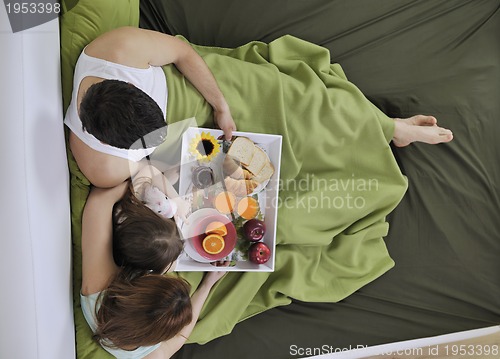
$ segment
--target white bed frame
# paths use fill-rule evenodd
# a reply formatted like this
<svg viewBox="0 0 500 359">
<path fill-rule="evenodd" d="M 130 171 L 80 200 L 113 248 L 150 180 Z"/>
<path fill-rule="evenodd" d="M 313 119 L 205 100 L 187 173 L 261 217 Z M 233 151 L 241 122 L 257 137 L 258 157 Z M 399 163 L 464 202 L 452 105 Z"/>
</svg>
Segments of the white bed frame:
<svg viewBox="0 0 500 359">
<path fill-rule="evenodd" d="M 13 34 L 3 3 L 0 7 L 0 114 L 1 192 L 0 303 L 0 359 L 75 359 L 75 335 L 72 306 L 69 180 L 64 140 L 61 90 L 59 28 L 57 19 L 31 29 Z"/>
<path fill-rule="evenodd" d="M 1 181 L 0 192 L 1 206 L 0 227 L 2 231 L 0 253 L 0 358 L 43 359 L 75 359 L 75 334 L 72 305 L 69 175 L 66 158 L 63 124 L 60 65 L 59 23 L 58 19 L 13 35 L 4 6 L 0 6 L 0 72 L 0 87 Z M 442 343 L 495 334 L 500 341 L 500 326 L 484 329 L 379 346 L 339 353 L 324 353 L 317 358 L 362 358 L 411 348 L 428 347 Z"/>
</svg>

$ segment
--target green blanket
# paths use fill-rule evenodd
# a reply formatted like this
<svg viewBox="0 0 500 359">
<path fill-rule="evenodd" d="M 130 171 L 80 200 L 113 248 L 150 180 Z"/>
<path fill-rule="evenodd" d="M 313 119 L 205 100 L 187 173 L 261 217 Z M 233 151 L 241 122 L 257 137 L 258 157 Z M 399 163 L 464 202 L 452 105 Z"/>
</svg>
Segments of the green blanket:
<svg viewBox="0 0 500 359">
<path fill-rule="evenodd" d="M 239 130 L 283 135 L 283 141 L 275 271 L 271 273 L 230 273 L 217 284 L 207 301 L 190 341 L 203 343 L 229 333 L 238 322 L 273 307 L 289 304 L 292 298 L 304 301 L 337 302 L 377 278 L 394 265 L 383 240 L 389 229 L 384 217 L 397 206 L 405 191 L 407 185 L 387 142 L 392 137 L 393 123 L 364 97 L 356 87 L 348 81 L 339 65 L 330 63 L 329 50 L 287 35 L 268 44 L 256 42 L 234 49 L 228 49 L 194 46 L 210 67 L 227 99 Z M 73 227 L 75 314 L 78 358 L 106 357 L 106 353 L 91 340 L 91 333 L 81 313 L 78 294 L 81 280 L 81 215 L 90 185 L 69 155 L 71 174 L 72 223 Z M 167 121 L 171 123 L 195 116 L 200 126 L 212 126 L 211 108 L 173 66 L 165 66 L 169 94 Z M 66 58 L 63 50 L 63 82 L 65 99 L 71 92 L 71 76 L 68 70 L 79 53 L 74 50 Z M 181 273 L 196 288 L 203 273 Z"/>
<path fill-rule="evenodd" d="M 349 82 L 338 64 L 331 65 L 328 50 L 290 36 L 285 36 L 267 44 L 256 42 L 234 49 L 193 46 L 210 67 L 228 101 L 239 130 L 283 135 L 283 144 L 277 232 L 276 267 L 274 273 L 230 273 L 224 278 L 210 297 L 190 340 L 202 343 L 230 332 L 237 322 L 272 307 L 290 303 L 290 297 L 304 301 L 331 302 L 340 300 L 387 271 L 393 265 L 382 239 L 388 228 L 385 217 L 399 202 L 406 189 L 406 182 L 399 169 L 388 144 L 393 132 L 392 121 L 371 104 L 355 86 Z M 210 107 L 173 66 L 165 66 L 169 93 L 167 118 L 169 123 L 195 116 L 200 126 L 210 126 L 212 122 Z M 181 274 L 195 285 L 201 278 L 201 273 Z"/>
</svg>

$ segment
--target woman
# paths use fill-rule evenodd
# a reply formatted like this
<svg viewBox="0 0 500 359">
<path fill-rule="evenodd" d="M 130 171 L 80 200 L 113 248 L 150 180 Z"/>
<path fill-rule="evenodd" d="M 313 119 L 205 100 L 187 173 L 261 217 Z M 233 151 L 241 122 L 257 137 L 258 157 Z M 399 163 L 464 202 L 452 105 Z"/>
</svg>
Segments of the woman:
<svg viewBox="0 0 500 359">
<path fill-rule="evenodd" d="M 145 275 L 132 275 L 116 265 L 113 256 L 113 233 L 112 214 L 114 205 L 122 198 L 128 189 L 129 183 L 125 182 L 111 189 L 92 188 L 83 213 L 82 232 L 82 273 L 81 304 L 84 315 L 94 334 L 94 338 L 109 352 L 118 358 L 168 358 L 182 346 L 189 336 L 198 318 L 201 309 L 212 287 L 223 276 L 224 272 L 209 272 L 193 294 L 189 299 L 189 286 L 184 280 L 170 276 L 163 276 L 161 273 L 170 269 L 172 263 L 167 260 L 166 267 Z"/>
</svg>

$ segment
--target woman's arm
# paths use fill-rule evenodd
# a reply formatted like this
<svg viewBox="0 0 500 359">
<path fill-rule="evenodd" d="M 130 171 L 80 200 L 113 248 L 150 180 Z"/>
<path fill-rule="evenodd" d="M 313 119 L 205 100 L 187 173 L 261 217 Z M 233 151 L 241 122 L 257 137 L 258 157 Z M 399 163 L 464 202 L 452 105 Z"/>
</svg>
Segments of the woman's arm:
<svg viewBox="0 0 500 359">
<path fill-rule="evenodd" d="M 141 168 L 133 178 L 133 183 L 135 193 L 142 193 L 142 189 L 139 187 L 145 184 L 145 181 L 140 179 L 148 178 L 151 180 L 151 184 L 157 187 L 161 191 L 171 200 L 175 201 L 177 208 L 177 214 L 184 222 L 186 219 L 186 217 L 190 210 L 190 205 L 186 201 L 181 198 L 175 189 L 170 182 L 165 176 L 162 172 L 152 165 L 146 165 Z M 136 187 L 136 183 L 138 184 Z"/>
<path fill-rule="evenodd" d="M 194 293 L 191 299 L 193 312 L 192 321 L 185 327 L 174 337 L 162 343 L 160 347 L 152 353 L 144 358 L 146 359 L 166 359 L 171 357 L 175 353 L 184 345 L 192 331 L 198 319 L 203 306 L 213 285 L 227 273 L 225 272 L 208 272 L 204 278 L 200 285 Z"/>
<path fill-rule="evenodd" d="M 190 81 L 213 108 L 215 122 L 224 132 L 227 139 L 231 139 L 232 131 L 236 130 L 236 126 L 232 118 L 229 107 L 212 73 L 204 61 L 189 44 L 173 36 L 159 32 L 131 27 L 122 27 L 103 34 L 86 47 L 85 52 L 89 55 L 123 65 L 140 68 L 147 68 L 151 66 L 161 66 L 173 63 L 185 77 Z"/>
<path fill-rule="evenodd" d="M 87 199 L 82 218 L 82 281 L 81 294 L 86 295 L 96 293 L 105 289 L 109 283 L 110 279 L 115 275 L 118 269 L 113 259 L 112 238 L 112 214 L 114 204 L 122 198 L 128 186 L 128 182 L 125 182 L 115 187 L 108 189 L 93 187 Z"/>
<path fill-rule="evenodd" d="M 146 183 L 141 179 L 149 179 L 152 185 L 156 186 L 159 189 L 169 198 L 174 198 L 179 196 L 177 192 L 170 182 L 158 168 L 153 165 L 145 164 L 133 177 L 132 182 L 134 187 L 134 191 L 139 193 L 142 188 L 138 187 L 143 185 Z M 138 185 L 137 187 L 136 182 Z"/>
</svg>

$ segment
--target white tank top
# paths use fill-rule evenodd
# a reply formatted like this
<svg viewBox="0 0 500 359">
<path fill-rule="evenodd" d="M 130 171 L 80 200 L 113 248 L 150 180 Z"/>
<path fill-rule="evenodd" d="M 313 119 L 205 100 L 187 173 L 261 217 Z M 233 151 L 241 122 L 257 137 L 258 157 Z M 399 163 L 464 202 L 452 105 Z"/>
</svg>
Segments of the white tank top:
<svg viewBox="0 0 500 359">
<path fill-rule="evenodd" d="M 146 69 L 140 69 L 114 63 L 101 59 L 92 57 L 86 54 L 84 48 L 77 62 L 74 75 L 72 99 L 66 113 L 64 122 L 77 137 L 94 150 L 111 155 L 127 159 L 136 162 L 150 154 L 155 150 L 155 147 L 144 149 L 123 149 L 103 143 L 91 134 L 84 130 L 77 109 L 77 102 L 78 90 L 81 82 L 85 77 L 92 76 L 106 79 L 121 80 L 132 84 L 146 93 L 158 104 L 166 118 L 166 107 L 168 94 L 165 75 L 161 67 L 157 67 L 151 66 Z"/>
</svg>

